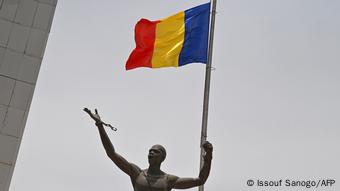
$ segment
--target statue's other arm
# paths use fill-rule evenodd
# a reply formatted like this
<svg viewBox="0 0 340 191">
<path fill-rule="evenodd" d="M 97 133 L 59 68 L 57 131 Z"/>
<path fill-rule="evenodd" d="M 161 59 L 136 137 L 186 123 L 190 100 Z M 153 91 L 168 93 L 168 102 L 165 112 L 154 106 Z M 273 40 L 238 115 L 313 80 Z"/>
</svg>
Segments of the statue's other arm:
<svg viewBox="0 0 340 191">
<path fill-rule="evenodd" d="M 96 109 L 94 115 L 89 109 L 85 108 L 84 111 L 88 113 L 92 119 L 94 119 L 98 128 L 101 140 L 104 147 L 107 155 L 121 170 L 127 174 L 132 178 L 138 176 L 140 170 L 137 166 L 130 163 L 124 158 L 116 152 L 115 151 L 114 147 L 111 142 L 103 126 L 103 123 L 100 118 Z"/>
<path fill-rule="evenodd" d="M 213 148 L 211 143 L 207 142 L 203 145 L 205 152 L 206 150 L 206 154 L 204 157 L 204 162 L 199 174 L 199 177 L 197 178 L 176 178 L 174 182 L 173 187 L 175 189 L 185 189 L 194 187 L 202 185 L 205 183 L 209 175 L 211 167 L 212 152 Z"/>
</svg>

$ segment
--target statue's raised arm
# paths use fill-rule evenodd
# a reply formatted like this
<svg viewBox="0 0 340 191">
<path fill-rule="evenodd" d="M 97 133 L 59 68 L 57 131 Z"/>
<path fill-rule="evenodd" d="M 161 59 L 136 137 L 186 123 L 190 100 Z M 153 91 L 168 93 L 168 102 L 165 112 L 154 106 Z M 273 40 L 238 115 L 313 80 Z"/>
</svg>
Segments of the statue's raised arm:
<svg viewBox="0 0 340 191">
<path fill-rule="evenodd" d="M 205 152 L 203 165 L 197 178 L 176 178 L 174 182 L 173 188 L 178 189 L 183 189 L 190 188 L 202 185 L 205 183 L 209 175 L 211 167 L 212 154 L 213 148 L 212 144 L 210 142 L 206 141 L 203 145 L 204 150 Z"/>
<path fill-rule="evenodd" d="M 106 152 L 106 153 L 111 160 L 124 172 L 130 176 L 131 178 L 135 178 L 139 173 L 140 169 L 139 167 L 129 162 L 115 151 L 114 147 L 111 142 L 103 126 L 104 122 L 101 119 L 98 113 L 98 109 L 95 109 L 95 113 L 93 113 L 87 108 L 82 109 L 95 121 L 95 124 L 98 128 L 101 140 Z"/>
</svg>

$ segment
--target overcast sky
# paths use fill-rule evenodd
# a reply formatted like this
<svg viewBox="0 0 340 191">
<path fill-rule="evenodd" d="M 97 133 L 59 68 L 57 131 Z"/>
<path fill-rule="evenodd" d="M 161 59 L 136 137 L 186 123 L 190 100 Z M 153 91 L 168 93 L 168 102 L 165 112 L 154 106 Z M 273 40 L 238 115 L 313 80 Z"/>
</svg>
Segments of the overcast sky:
<svg viewBox="0 0 340 191">
<path fill-rule="evenodd" d="M 177 68 L 152 69 L 142 68 L 125 72 L 125 62 L 134 47 L 134 25 L 141 17 L 157 20 L 206 2 L 202 0 L 189 1 L 177 0 L 129 0 L 119 1 L 107 0 L 95 1 L 73 0 L 59 0 L 30 111 L 11 185 L 10 191 L 34 190 L 39 191 L 91 191 L 96 190 L 133 191 L 129 178 L 107 158 L 92 120 L 82 111 L 82 107 L 97 108 L 103 119 L 118 128 L 117 132 L 107 130 L 117 152 L 142 168 L 147 168 L 147 152 L 151 145 L 158 143 L 166 147 L 168 155 L 163 165 L 163 171 L 182 177 L 197 177 L 199 170 L 199 147 L 205 66 L 199 63 Z M 213 62 L 208 131 L 208 140 L 214 144 L 214 151 L 211 174 L 205 186 L 207 191 L 252 190 L 287 190 L 287 187 L 273 188 L 248 187 L 245 182 L 249 179 L 274 180 L 284 179 L 303 180 L 335 179 L 337 184 L 324 190 L 340 190 L 340 116 L 340 0 L 218 0 Z M 304 190 L 298 187 L 290 190 Z"/>
</svg>

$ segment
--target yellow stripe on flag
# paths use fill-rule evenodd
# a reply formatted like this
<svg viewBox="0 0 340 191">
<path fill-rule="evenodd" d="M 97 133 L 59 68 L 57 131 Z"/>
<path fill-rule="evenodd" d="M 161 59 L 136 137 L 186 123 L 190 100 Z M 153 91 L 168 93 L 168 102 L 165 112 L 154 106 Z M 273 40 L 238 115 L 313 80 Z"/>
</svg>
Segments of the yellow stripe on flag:
<svg viewBox="0 0 340 191">
<path fill-rule="evenodd" d="M 185 28 L 184 19 L 185 15 L 183 11 L 179 13 L 164 19 L 159 23 L 157 23 L 156 30 L 156 36 L 154 46 L 154 50 L 152 60 L 152 68 L 169 67 L 169 66 L 178 67 L 179 55 L 183 45 L 185 32 Z"/>
</svg>

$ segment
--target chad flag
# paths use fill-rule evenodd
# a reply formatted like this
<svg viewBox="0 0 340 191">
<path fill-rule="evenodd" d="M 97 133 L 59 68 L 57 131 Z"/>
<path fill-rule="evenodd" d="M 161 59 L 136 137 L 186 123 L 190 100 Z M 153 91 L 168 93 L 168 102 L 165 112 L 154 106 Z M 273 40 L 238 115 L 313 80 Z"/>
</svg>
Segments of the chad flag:
<svg viewBox="0 0 340 191">
<path fill-rule="evenodd" d="M 207 63 L 208 36 L 209 32 L 210 3 L 207 3 L 181 12 L 161 20 L 155 21 L 150 21 L 146 19 L 142 19 L 138 21 L 135 27 L 135 37 L 136 47 L 130 55 L 126 63 L 126 70 L 133 69 L 139 67 L 159 68 L 162 67 L 176 67 L 185 65 L 191 63 Z"/>
</svg>

